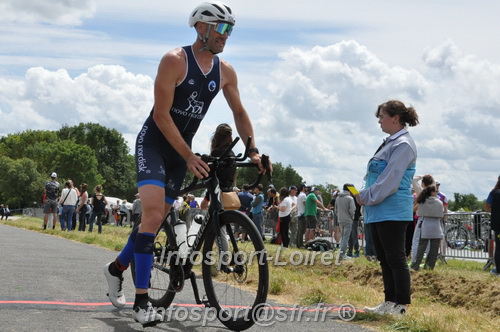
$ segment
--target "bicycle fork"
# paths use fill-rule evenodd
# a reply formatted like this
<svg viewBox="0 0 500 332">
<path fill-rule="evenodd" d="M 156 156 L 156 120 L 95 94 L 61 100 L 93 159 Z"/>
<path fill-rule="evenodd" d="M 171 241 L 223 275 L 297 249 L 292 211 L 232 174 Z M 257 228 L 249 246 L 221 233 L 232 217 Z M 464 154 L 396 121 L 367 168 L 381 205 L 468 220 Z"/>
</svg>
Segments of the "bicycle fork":
<svg viewBox="0 0 500 332">
<path fill-rule="evenodd" d="M 219 216 L 220 211 L 215 211 L 213 216 L 216 238 L 217 247 L 219 254 L 219 265 L 222 272 L 227 273 L 238 273 L 240 272 L 237 266 L 233 268 L 232 266 L 236 265 L 234 258 L 235 257 L 234 253 L 238 253 L 238 246 L 232 230 L 230 224 L 225 225 L 225 227 L 220 227 Z M 233 249 L 233 253 L 229 252 L 229 241 L 231 242 Z"/>
</svg>

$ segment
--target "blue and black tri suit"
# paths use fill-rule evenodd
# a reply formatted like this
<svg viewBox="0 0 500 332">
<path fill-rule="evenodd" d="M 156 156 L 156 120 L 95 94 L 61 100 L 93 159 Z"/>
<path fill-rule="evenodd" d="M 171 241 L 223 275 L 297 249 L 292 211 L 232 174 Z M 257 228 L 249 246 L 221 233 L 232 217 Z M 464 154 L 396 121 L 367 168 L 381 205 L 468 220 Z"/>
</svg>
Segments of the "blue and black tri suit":
<svg viewBox="0 0 500 332">
<path fill-rule="evenodd" d="M 153 119 L 154 107 L 137 137 L 135 154 L 136 158 L 138 188 L 147 184 L 154 184 L 165 188 L 165 201 L 171 205 L 177 196 L 187 169 L 186 162 L 170 144 L 163 135 Z M 195 57 L 191 46 L 182 47 L 186 57 L 186 75 L 181 83 L 176 88 L 170 114 L 175 124 L 187 145 L 191 147 L 192 140 L 213 99 L 220 90 L 221 72 L 219 56 L 214 56 L 212 68 L 208 74 L 204 74 L 200 68 Z"/>
<path fill-rule="evenodd" d="M 145 122 L 136 140 L 136 160 L 138 187 L 149 184 L 156 185 L 165 188 L 165 202 L 172 204 L 178 194 L 187 169 L 186 163 L 183 159 L 168 142 L 159 129 L 153 119 L 154 108 Z M 182 48 L 186 56 L 186 75 L 180 84 L 176 86 L 170 114 L 184 141 L 191 147 L 192 139 L 207 111 L 211 102 L 220 90 L 221 72 L 219 57 L 214 56 L 212 68 L 209 73 L 205 75 L 200 68 L 193 54 L 191 46 L 186 46 Z M 136 275 L 135 286 L 139 289 L 148 289 L 153 258 L 153 253 L 155 234 L 145 232 L 139 234 L 139 228 L 135 228 L 129 237 L 127 243 L 112 266 L 121 271 L 127 268 L 130 263 L 134 258 Z M 136 294 L 136 304 L 144 299 Z"/>
</svg>

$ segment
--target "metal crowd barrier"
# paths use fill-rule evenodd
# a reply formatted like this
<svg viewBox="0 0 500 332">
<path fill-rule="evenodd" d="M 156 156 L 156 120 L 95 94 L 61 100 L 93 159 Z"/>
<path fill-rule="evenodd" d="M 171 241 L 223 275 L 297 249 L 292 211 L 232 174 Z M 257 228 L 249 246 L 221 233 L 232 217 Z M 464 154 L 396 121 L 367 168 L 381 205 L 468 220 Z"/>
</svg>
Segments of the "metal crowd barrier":
<svg viewBox="0 0 500 332">
<path fill-rule="evenodd" d="M 482 212 L 454 212 L 445 215 L 443 228 L 444 238 L 441 248 L 441 256 L 445 258 L 457 258 L 479 260 L 491 260 L 493 251 L 494 238 L 491 230 L 490 213 Z"/>
<path fill-rule="evenodd" d="M 479 260 L 486 260 L 485 270 L 492 262 L 493 244 L 494 242 L 490 224 L 490 213 L 480 212 L 460 212 L 446 214 L 443 223 L 443 229 L 444 237 L 440 252 L 441 259 L 450 258 L 455 258 Z M 340 243 L 341 238 L 339 225 L 334 222 L 333 211 L 325 211 L 319 210 L 317 217 L 317 238 L 327 239 L 333 243 Z M 263 230 L 266 235 L 274 235 L 276 226 L 278 212 L 268 213 L 264 208 L 263 215 Z M 361 216 L 358 227 L 358 240 L 360 245 L 360 249 L 364 251 L 365 241 L 365 235 L 363 218 Z M 196 214 L 201 213 L 203 214 L 207 212 L 192 208 L 187 211 L 185 219 L 188 228 Z"/>
<path fill-rule="evenodd" d="M 23 208 L 22 211 L 23 216 L 28 217 L 33 217 L 42 218 L 44 217 L 43 208 Z"/>
<path fill-rule="evenodd" d="M 338 221 L 334 219 L 333 210 L 324 211 L 322 210 L 318 210 L 317 218 L 318 222 L 317 227 L 317 237 L 329 240 L 336 245 L 334 246 L 339 248 L 341 240 L 341 229 Z M 364 228 L 363 217 L 361 216 L 358 222 L 358 226 L 357 231 L 360 250 L 364 251 L 365 243 L 365 233 Z"/>
<path fill-rule="evenodd" d="M 440 257 L 445 259 L 448 258 L 454 258 L 478 260 L 487 260 L 485 268 L 491 265 L 493 255 L 494 235 L 491 230 L 490 213 L 482 212 L 453 212 L 445 215 L 443 222 L 443 228 L 444 238 L 440 250 Z M 340 236 L 335 234 L 338 225 L 335 225 L 332 211 L 318 211 L 318 216 L 317 233 L 318 237 L 328 239 L 335 244 L 340 240 Z M 263 229 L 265 234 L 274 234 L 276 225 L 277 216 L 263 211 Z M 39 208 L 23 208 L 23 216 L 43 217 L 43 209 Z M 207 212 L 199 209 L 192 208 L 187 211 L 185 220 L 188 228 L 191 223 L 195 215 L 201 213 L 203 214 Z M 364 249 L 365 235 L 362 219 L 361 217 L 358 228 L 360 247 Z"/>
</svg>

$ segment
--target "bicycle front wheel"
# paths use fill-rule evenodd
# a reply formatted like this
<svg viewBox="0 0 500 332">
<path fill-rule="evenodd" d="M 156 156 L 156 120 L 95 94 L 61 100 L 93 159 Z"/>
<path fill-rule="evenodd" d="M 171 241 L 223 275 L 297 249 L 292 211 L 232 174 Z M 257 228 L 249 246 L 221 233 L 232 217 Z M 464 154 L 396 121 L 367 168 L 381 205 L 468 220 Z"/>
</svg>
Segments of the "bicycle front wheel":
<svg viewBox="0 0 500 332">
<path fill-rule="evenodd" d="M 202 272 L 205 289 L 210 306 L 216 309 L 219 320 L 230 329 L 240 331 L 250 328 L 259 317 L 267 297 L 269 278 L 266 252 L 261 235 L 252 221 L 245 215 L 237 211 L 225 211 L 218 216 L 222 235 L 221 238 L 224 249 L 222 253 L 218 249 L 215 232 L 213 228 L 207 233 L 207 237 L 204 243 L 203 251 Z M 241 240 L 237 242 L 235 246 L 231 238 L 238 240 L 235 236 L 241 236 Z"/>
<path fill-rule="evenodd" d="M 177 267 L 172 261 L 173 257 L 169 259 L 168 253 L 169 241 L 165 229 L 162 227 L 157 233 L 155 240 L 153 256 L 153 263 L 151 270 L 148 293 L 150 302 L 154 308 L 165 308 L 169 307 L 173 300 L 176 293 L 172 285 L 172 277 L 175 271 L 171 269 L 183 270 L 181 266 Z M 135 261 L 132 259 L 131 266 L 131 271 L 133 280 L 135 285 L 136 274 L 135 276 Z M 141 221 L 141 217 L 140 215 L 134 225 L 134 229 L 140 226 Z M 179 277 L 183 278 L 183 275 Z"/>
<path fill-rule="evenodd" d="M 468 238 L 467 231 L 462 227 L 451 227 L 446 233 L 445 238 L 449 248 L 453 249 L 457 249 L 461 250 L 462 249 L 466 246 L 468 242 Z"/>
</svg>

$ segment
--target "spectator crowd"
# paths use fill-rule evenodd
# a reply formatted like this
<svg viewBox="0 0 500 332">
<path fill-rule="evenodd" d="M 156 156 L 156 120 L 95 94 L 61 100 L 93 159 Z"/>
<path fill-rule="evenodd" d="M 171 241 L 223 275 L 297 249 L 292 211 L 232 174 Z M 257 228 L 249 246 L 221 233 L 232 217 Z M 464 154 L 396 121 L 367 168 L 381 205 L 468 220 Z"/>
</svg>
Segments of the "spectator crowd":
<svg viewBox="0 0 500 332">
<path fill-rule="evenodd" d="M 53 172 L 50 177 L 51 179 L 45 183 L 44 189 L 43 206 L 44 220 L 42 226 L 44 230 L 48 228 L 56 229 L 57 221 L 59 220 L 61 230 L 70 232 L 76 230 L 83 232 L 93 232 L 95 223 L 98 233 L 102 233 L 102 225 L 108 223 L 112 224 L 118 227 L 128 226 L 133 227 L 135 221 L 141 212 L 141 204 L 139 194 L 135 194 L 135 199 L 130 210 L 126 199 L 118 200 L 114 203 L 110 202 L 102 192 L 103 190 L 102 185 L 97 185 L 94 189 L 94 194 L 89 194 L 87 190 L 88 184 L 82 183 L 77 187 L 75 187 L 72 180 L 68 178 L 61 191 L 61 186 L 57 180 L 57 173 Z"/>
</svg>

